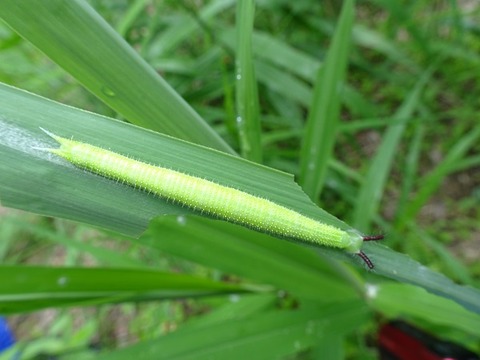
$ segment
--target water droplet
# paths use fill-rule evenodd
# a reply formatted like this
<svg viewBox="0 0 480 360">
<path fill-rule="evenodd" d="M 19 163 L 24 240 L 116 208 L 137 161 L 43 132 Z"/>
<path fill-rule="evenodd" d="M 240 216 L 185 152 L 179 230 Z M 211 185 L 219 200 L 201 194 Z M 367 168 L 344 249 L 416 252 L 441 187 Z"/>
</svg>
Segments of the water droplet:
<svg viewBox="0 0 480 360">
<path fill-rule="evenodd" d="M 178 216 L 177 217 L 177 223 L 179 223 L 181 225 L 186 225 L 187 221 L 187 219 L 184 215 L 180 215 Z"/>
<path fill-rule="evenodd" d="M 237 294 L 231 294 L 229 297 L 230 302 L 235 303 L 236 303 L 240 301 L 240 296 Z"/>
<path fill-rule="evenodd" d="M 108 87 L 104 86 L 103 88 L 102 86 L 102 92 L 107 96 L 112 97 L 116 96 L 115 92 L 111 89 Z"/>
<path fill-rule="evenodd" d="M 242 76 L 239 72 L 236 76 L 237 81 L 238 80 L 241 80 Z"/>
<path fill-rule="evenodd" d="M 298 340 L 294 342 L 294 346 L 295 350 L 299 350 L 301 347 L 301 345 L 300 340 L 299 342 Z"/>
<path fill-rule="evenodd" d="M 58 278 L 57 283 L 60 286 L 65 286 L 67 284 L 68 280 L 68 278 L 64 276 L 62 276 Z"/>
<path fill-rule="evenodd" d="M 309 321 L 308 320 L 307 325 L 305 329 L 305 333 L 308 335 L 310 335 L 314 333 L 315 327 L 315 323 L 313 321 Z"/>
<path fill-rule="evenodd" d="M 237 116 L 236 119 L 237 124 L 241 124 L 242 122 L 243 121 L 241 116 Z"/>
<path fill-rule="evenodd" d="M 366 296 L 369 298 L 376 298 L 378 294 L 379 288 L 377 285 L 370 284 L 366 284 Z"/>
</svg>

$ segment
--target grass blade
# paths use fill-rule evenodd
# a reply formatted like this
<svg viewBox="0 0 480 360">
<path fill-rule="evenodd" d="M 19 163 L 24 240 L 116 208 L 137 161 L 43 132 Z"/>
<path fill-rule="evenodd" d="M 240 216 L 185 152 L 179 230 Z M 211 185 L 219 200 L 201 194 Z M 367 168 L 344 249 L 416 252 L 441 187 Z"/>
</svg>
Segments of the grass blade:
<svg viewBox="0 0 480 360">
<path fill-rule="evenodd" d="M 332 155 L 333 147 L 338 129 L 340 106 L 340 93 L 345 75 L 351 39 L 351 33 L 354 16 L 354 0 L 347 0 L 344 4 L 336 32 L 324 63 L 319 72 L 316 80 L 314 92 L 302 145 L 300 177 L 302 188 L 312 199 L 316 199 L 322 190 L 324 184 L 329 161 Z"/>
<path fill-rule="evenodd" d="M 236 24 L 237 28 L 236 57 L 236 96 L 237 114 L 236 119 L 240 141 L 241 150 L 243 157 L 256 162 L 261 162 L 262 157 L 262 153 L 260 137 L 261 130 L 259 118 L 258 97 L 257 85 L 253 62 L 252 41 L 253 26 L 254 22 L 255 0 L 239 0 L 237 3 L 237 19 Z"/>
<path fill-rule="evenodd" d="M 315 206 L 294 182 L 292 176 L 250 162 L 233 156 L 185 142 L 127 124 L 59 104 L 14 88 L 0 85 L 0 183 L 0 197 L 4 205 L 39 213 L 72 219 L 131 235 L 139 235 L 145 228 L 152 217 L 162 214 L 190 214 L 190 210 L 133 188 L 80 170 L 35 148 L 47 148 L 57 145 L 39 129 L 42 127 L 63 137 L 70 137 L 124 154 L 148 163 L 157 164 L 213 181 L 270 199 L 293 209 L 304 208 L 305 214 L 314 218 L 324 218 L 327 223 L 332 223 L 341 228 L 349 228 L 346 224 Z"/>
<path fill-rule="evenodd" d="M 8 0 L 2 3 L 1 18 L 18 33 L 32 43 L 68 72 L 90 91 L 132 123 L 230 153 L 234 152 L 170 86 L 85 2 L 77 0 L 67 1 L 55 0 L 37 3 L 34 7 L 30 2 Z"/>
<path fill-rule="evenodd" d="M 246 291 L 242 286 L 226 284 L 187 275 L 165 273 L 149 270 L 108 268 L 76 268 L 72 267 L 64 268 L 29 266 L 0 266 L 0 277 L 9 281 L 0 282 L 0 313 L 4 314 L 31 311 L 49 307 L 54 307 L 88 305 L 117 302 L 191 297 L 189 296 L 202 296 L 225 293 L 235 293 Z"/>
<path fill-rule="evenodd" d="M 426 321 L 430 323 L 434 323 L 440 326 L 447 326 L 468 333 L 478 336 L 480 335 L 480 315 L 471 313 L 450 300 L 433 295 L 420 288 L 405 284 L 384 283 L 379 285 L 375 295 L 372 299 L 372 306 L 386 315 L 392 318 L 411 316 L 415 318 L 419 321 Z"/>
<path fill-rule="evenodd" d="M 414 199 L 409 204 L 405 211 L 400 218 L 398 222 L 399 229 L 403 228 L 406 224 L 408 222 L 415 218 L 419 211 L 432 195 L 437 191 L 445 177 L 454 169 L 465 156 L 471 148 L 477 144 L 480 137 L 480 127 L 477 126 L 468 133 L 461 137 L 461 138 L 450 150 L 443 161 L 432 171 L 422 179 L 419 185 L 419 189 Z"/>
<path fill-rule="evenodd" d="M 411 117 L 418 104 L 422 90 L 433 71 L 430 70 L 423 75 L 397 112 L 394 118 L 404 120 L 401 122 L 394 122 L 387 130 L 372 162 L 359 193 L 353 216 L 353 223 L 358 230 L 368 232 L 370 223 L 377 212 L 387 178 L 394 161 L 398 145 L 405 129 L 407 120 Z"/>
</svg>

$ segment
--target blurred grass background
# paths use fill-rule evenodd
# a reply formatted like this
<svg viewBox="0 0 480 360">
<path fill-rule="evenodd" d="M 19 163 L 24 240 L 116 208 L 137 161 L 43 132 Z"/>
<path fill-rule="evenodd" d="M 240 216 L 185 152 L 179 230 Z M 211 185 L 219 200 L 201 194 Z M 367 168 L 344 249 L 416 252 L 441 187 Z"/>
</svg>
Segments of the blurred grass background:
<svg viewBox="0 0 480 360">
<path fill-rule="evenodd" d="M 89 4 L 191 105 L 232 148 L 247 158 L 296 175 L 308 195 L 332 214 L 363 231 L 386 231 L 389 246 L 461 283 L 479 287 L 480 265 L 480 167 L 479 142 L 480 6 L 476 1 L 357 1 L 355 8 L 351 41 L 346 34 L 335 49 L 332 40 L 342 7 L 342 1 L 257 1 L 255 8 L 242 8 L 233 1 L 94 1 Z M 329 311 L 308 312 L 318 304 L 299 290 L 295 293 L 256 294 L 248 304 L 238 303 L 237 295 L 131 303 L 84 308 L 52 309 L 8 318 L 25 347 L 23 358 L 35 358 L 47 353 L 76 358 L 92 356 L 94 348 L 115 349 L 141 343 L 154 348 L 149 342 L 164 334 L 175 334 L 176 329 L 209 313 L 228 320 L 231 313 L 242 312 L 254 315 L 260 325 L 274 323 L 265 309 L 301 309 L 308 316 L 322 318 Z M 0 222 L 0 257 L 2 264 L 17 265 L 147 267 L 168 272 L 181 272 L 234 283 L 243 281 L 212 260 L 202 265 L 168 246 L 148 247 L 148 238 L 138 242 L 59 219 L 46 218 L 2 208 Z M 48 58 L 2 23 L 0 27 L 0 81 L 60 102 L 108 116 L 123 119 Z M 391 316 L 403 315 L 415 323 L 414 311 L 373 304 L 379 315 L 363 320 L 360 309 L 342 329 L 356 328 L 354 335 L 342 336 L 343 354 L 333 354 L 331 358 L 375 359 L 375 325 Z M 450 327 L 433 322 L 419 324 L 478 352 L 480 345 L 478 331 L 467 332 L 460 325 Z M 288 355 L 293 359 L 315 358 L 322 341 L 296 342 L 293 329 L 288 340 L 294 342 L 293 351 L 279 350 L 279 338 L 269 346 L 279 351 L 265 352 L 265 358 Z M 326 106 L 312 107 L 312 95 L 335 93 L 342 78 L 346 79 L 339 100 L 325 98 Z M 340 287 L 331 291 L 330 301 L 341 295 L 349 299 L 352 295 Z M 338 53 L 346 52 L 344 65 L 326 55 L 334 50 Z M 322 146 L 311 158 L 307 155 L 321 136 L 325 136 Z M 273 281 L 246 273 L 242 276 L 269 284 Z M 240 110 L 245 92 L 255 101 Z M 328 120 L 320 129 L 311 125 L 316 117 Z M 224 328 L 212 329 L 211 336 L 226 333 Z M 280 320 L 294 329 L 294 321 L 285 317 Z M 329 64 L 337 73 L 318 71 Z M 260 123 L 244 124 L 244 118 L 257 119 Z M 134 347 L 123 357 L 127 358 L 140 351 Z M 241 37 L 253 29 L 251 40 Z M 171 225 L 168 219 L 159 232 Z M 358 302 L 342 311 L 352 311 Z M 377 281 L 371 273 L 368 281 Z"/>
</svg>

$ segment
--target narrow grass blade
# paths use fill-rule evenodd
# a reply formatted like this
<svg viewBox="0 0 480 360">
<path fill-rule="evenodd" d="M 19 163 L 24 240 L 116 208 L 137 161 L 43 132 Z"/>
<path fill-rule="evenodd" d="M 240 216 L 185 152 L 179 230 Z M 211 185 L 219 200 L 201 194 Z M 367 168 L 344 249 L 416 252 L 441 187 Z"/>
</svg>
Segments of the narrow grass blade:
<svg viewBox="0 0 480 360">
<path fill-rule="evenodd" d="M 132 25 L 137 18 L 145 8 L 147 5 L 149 0 L 134 0 L 133 4 L 128 9 L 128 10 L 117 25 L 115 30 L 124 38 Z"/>
<path fill-rule="evenodd" d="M 255 67 L 258 71 L 257 76 L 260 83 L 285 98 L 290 99 L 306 107 L 310 105 L 310 101 L 312 93 L 310 87 L 300 80 L 292 75 L 272 65 L 261 60 L 255 62 Z"/>
<path fill-rule="evenodd" d="M 153 59 L 170 54 L 186 40 L 192 37 L 199 29 L 200 23 L 208 23 L 222 14 L 235 5 L 236 1 L 234 0 L 214 0 L 207 3 L 203 3 L 201 10 L 197 13 L 199 14 L 189 11 L 188 5 L 179 2 L 179 6 L 190 12 L 188 14 L 176 14 L 176 18 L 172 25 L 168 27 L 165 31 L 157 36 L 149 50 L 148 54 L 148 58 L 153 60 Z"/>
<path fill-rule="evenodd" d="M 110 268 L 76 268 L 72 267 L 64 268 L 29 266 L 0 266 L 0 278 L 10 280 L 0 282 L 0 314 L 18 313 L 52 307 L 90 305 L 130 301 L 153 300 L 190 297 L 242 292 L 247 291 L 243 286 L 232 285 L 186 275 L 164 273 L 150 270 L 142 270 Z"/>
<path fill-rule="evenodd" d="M 400 230 L 408 222 L 414 219 L 420 210 L 428 200 L 439 188 L 444 178 L 455 168 L 458 163 L 462 161 L 470 149 L 476 145 L 477 145 L 480 137 L 480 127 L 477 126 L 468 133 L 461 137 L 455 145 L 450 150 L 442 162 L 433 170 L 427 175 L 422 178 L 419 185 L 419 189 L 413 200 L 408 205 L 405 211 L 401 216 L 398 222 L 398 226 Z"/>
<path fill-rule="evenodd" d="M 415 180 L 417 176 L 418 164 L 420 158 L 422 141 L 423 141 L 425 133 L 425 126 L 420 122 L 415 125 L 414 135 L 410 144 L 408 147 L 410 149 L 405 162 L 401 192 L 398 201 L 395 219 L 401 217 L 405 212 L 408 202 L 410 201 L 413 190 Z"/>
<path fill-rule="evenodd" d="M 257 162 L 261 162 L 262 156 L 261 142 L 260 139 L 261 129 L 259 115 L 257 83 L 254 68 L 252 46 L 252 38 L 255 8 L 255 0 L 239 0 L 237 3 L 237 17 L 236 24 L 237 30 L 236 53 L 236 101 L 237 113 L 236 119 L 242 155 L 248 159 Z"/>
<path fill-rule="evenodd" d="M 408 224 L 409 230 L 419 235 L 424 243 L 441 259 L 447 269 L 450 270 L 447 274 L 454 280 L 464 284 L 467 284 L 471 286 L 475 285 L 475 281 L 470 274 L 466 265 L 461 261 L 455 258 L 455 256 L 449 251 L 447 247 L 431 236 L 414 222 Z"/>
<path fill-rule="evenodd" d="M 370 224 L 378 209 L 388 175 L 393 164 L 398 145 L 405 129 L 407 120 L 411 117 L 418 104 L 422 90 L 430 76 L 432 72 L 431 70 L 424 74 L 396 113 L 395 118 L 405 120 L 400 123 L 396 122 L 389 126 L 378 149 L 369 169 L 359 193 L 353 216 L 353 223 L 358 230 L 368 232 Z"/>
<path fill-rule="evenodd" d="M 41 239 L 47 243 L 51 243 L 61 245 L 68 249 L 87 254 L 95 259 L 103 265 L 115 267 L 132 268 L 146 268 L 146 264 L 142 261 L 119 251 L 116 249 L 109 249 L 98 245 L 96 246 L 81 240 L 86 236 L 85 233 L 89 231 L 91 227 L 82 227 L 79 223 L 75 234 L 66 234 L 56 229 L 49 227 L 31 223 L 16 216 L 7 216 L 0 218 L 0 227 L 7 227 L 11 226 L 17 229 L 22 229 L 22 232 L 36 239 Z"/>
<path fill-rule="evenodd" d="M 351 33 L 354 16 L 354 0 L 349 0 L 344 3 L 338 26 L 326 59 L 318 74 L 315 85 L 314 92 L 302 145 L 300 179 L 302 187 L 307 194 L 313 199 L 317 198 L 323 188 L 329 163 L 338 129 L 341 89 L 346 70 L 349 50 L 351 41 Z"/>
</svg>

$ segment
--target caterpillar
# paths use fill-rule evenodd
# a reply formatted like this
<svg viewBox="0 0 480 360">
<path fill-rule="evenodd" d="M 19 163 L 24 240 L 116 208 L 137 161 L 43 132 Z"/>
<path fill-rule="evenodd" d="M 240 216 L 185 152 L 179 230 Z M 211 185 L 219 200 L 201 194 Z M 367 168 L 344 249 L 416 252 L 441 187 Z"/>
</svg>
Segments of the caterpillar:
<svg viewBox="0 0 480 360">
<path fill-rule="evenodd" d="M 363 236 L 353 230 L 342 230 L 334 226 L 317 221 L 293 210 L 264 198 L 201 178 L 167 168 L 138 161 L 111 151 L 85 143 L 61 137 L 41 129 L 60 144 L 60 148 L 43 149 L 61 157 L 78 167 L 107 178 L 120 181 L 136 188 L 140 188 L 165 199 L 173 201 L 214 217 L 251 228 L 255 230 L 273 235 L 301 241 L 312 244 L 342 249 L 348 252 L 358 255 L 371 270 L 375 265 L 361 249 L 363 242 L 383 239 L 383 235 L 373 236 Z"/>
</svg>

